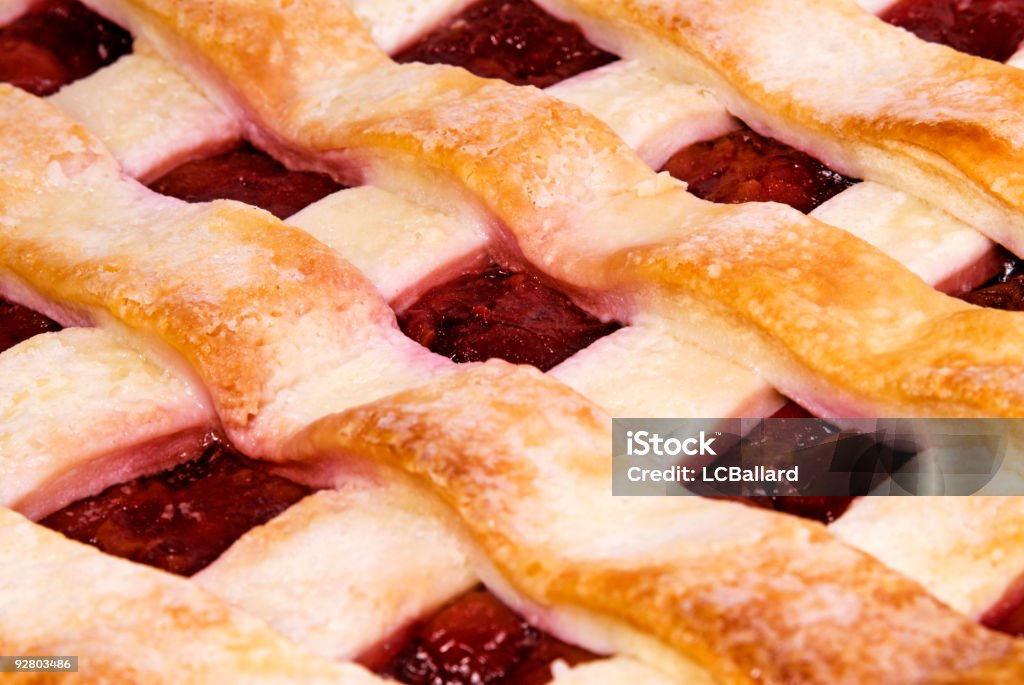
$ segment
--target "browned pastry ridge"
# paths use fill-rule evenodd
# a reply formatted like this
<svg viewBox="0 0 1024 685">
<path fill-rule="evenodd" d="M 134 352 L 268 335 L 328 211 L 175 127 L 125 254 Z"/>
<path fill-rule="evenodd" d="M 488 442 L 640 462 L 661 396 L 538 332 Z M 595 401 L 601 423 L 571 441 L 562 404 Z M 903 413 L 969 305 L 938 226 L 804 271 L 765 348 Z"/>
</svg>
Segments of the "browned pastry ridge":
<svg viewBox="0 0 1024 685">
<path fill-rule="evenodd" d="M 731 111 L 747 122 L 799 148 L 809 150 L 850 176 L 875 180 L 925 198 L 1019 253 L 1024 246 L 1022 163 L 1024 159 L 1024 74 L 1017 68 L 972 57 L 945 46 L 924 42 L 907 32 L 879 20 L 850 0 L 811 0 L 803 3 L 780 0 L 727 0 L 723 2 L 635 0 L 544 0 L 543 5 L 581 23 L 595 39 L 615 46 L 620 55 L 644 57 L 693 82 L 708 84 Z"/>
<path fill-rule="evenodd" d="M 400 337 L 387 305 L 354 268 L 311 237 L 257 210 L 226 201 L 191 206 L 155 195 L 123 176 L 99 142 L 52 107 L 11 87 L 0 87 L 0 271 L 59 318 L 123 328 L 182 358 L 209 392 L 227 435 L 249 455 L 280 462 L 309 479 L 340 484 L 356 469 L 382 479 L 408 477 L 453 510 L 481 552 L 480 575 L 510 602 L 532 608 L 552 629 L 593 649 L 631 654 L 681 679 L 696 664 L 724 683 L 1010 683 L 1024 680 L 1024 650 L 1017 641 L 985 630 L 928 595 L 920 586 L 832 537 L 822 525 L 733 504 L 692 498 L 611 498 L 610 417 L 576 393 L 535 371 L 495 361 L 452 368 Z M 714 207 L 688 196 L 680 185 L 653 173 L 603 124 L 536 91 L 478 79 L 456 68 L 394 65 L 374 46 L 354 17 L 336 2 L 153 1 L 94 3 L 179 64 L 216 99 L 245 118 L 249 137 L 296 165 L 329 170 L 337 176 L 465 202 L 490 219 L 505 260 L 522 261 L 566 284 L 596 311 L 632 322 L 660 319 L 761 372 L 786 393 L 826 412 L 1018 416 L 1024 413 L 1024 347 L 1011 333 L 1020 316 L 978 309 L 940 295 L 892 260 L 851 235 L 778 206 Z M 285 398 L 359 359 L 368 347 L 407 361 L 415 376 L 328 416 L 303 413 Z M 163 575 L 104 560 L 4 511 L 2 527 L 25 537 L 28 563 L 8 566 L 0 587 L 55 556 L 122 574 L 121 583 L 171 584 Z M 0 652 L 27 646 L 17 635 L 36 608 L 23 603 L 17 612 L 0 613 Z M 34 648 L 69 644 L 60 625 L 31 630 Z M 161 604 L 140 594 L 138 604 L 160 617 Z M 223 614 L 217 622 L 230 635 L 240 620 Z M 68 609 L 88 626 L 87 601 Z M 886 282 L 885 292 L 861 289 L 869 279 Z M 77 635 L 75 647 L 91 648 L 89 635 Z M 337 678 L 365 678 L 353 670 Z"/>
<path fill-rule="evenodd" d="M 472 197 L 493 220 L 498 242 L 545 274 L 591 297 L 599 314 L 636 322 L 649 315 L 675 321 L 681 334 L 761 374 L 780 390 L 820 415 L 868 415 L 1021 416 L 1024 404 L 1020 386 L 1021 360 L 1011 315 L 977 309 L 941 295 L 860 240 L 778 206 L 754 205 L 735 210 L 696 201 L 676 184 L 654 174 L 606 126 L 581 111 L 535 91 L 477 78 L 455 67 L 393 64 L 372 42 L 350 12 L 331 3 L 272 6 L 243 3 L 112 2 L 101 6 L 185 67 L 222 102 L 226 101 L 249 122 L 249 136 L 293 162 L 429 197 Z M 272 43 L 253 39 L 257 35 L 278 35 Z"/>
</svg>

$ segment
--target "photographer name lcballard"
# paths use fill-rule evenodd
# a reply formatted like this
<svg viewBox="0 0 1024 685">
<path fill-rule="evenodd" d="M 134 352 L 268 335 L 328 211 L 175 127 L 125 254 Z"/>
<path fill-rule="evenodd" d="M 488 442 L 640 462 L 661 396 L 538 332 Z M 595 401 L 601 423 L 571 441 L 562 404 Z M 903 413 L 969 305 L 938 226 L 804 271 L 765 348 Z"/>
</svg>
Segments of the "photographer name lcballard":
<svg viewBox="0 0 1024 685">
<path fill-rule="evenodd" d="M 668 468 L 645 468 L 638 466 L 629 467 L 627 477 L 630 482 L 664 482 L 687 483 L 700 482 L 713 483 L 736 482 L 755 482 L 774 483 L 783 482 L 796 483 L 799 479 L 799 464 L 790 469 L 774 469 L 759 464 L 751 467 L 727 466 L 712 467 L 704 466 L 699 469 L 695 467 L 675 466 Z"/>
</svg>

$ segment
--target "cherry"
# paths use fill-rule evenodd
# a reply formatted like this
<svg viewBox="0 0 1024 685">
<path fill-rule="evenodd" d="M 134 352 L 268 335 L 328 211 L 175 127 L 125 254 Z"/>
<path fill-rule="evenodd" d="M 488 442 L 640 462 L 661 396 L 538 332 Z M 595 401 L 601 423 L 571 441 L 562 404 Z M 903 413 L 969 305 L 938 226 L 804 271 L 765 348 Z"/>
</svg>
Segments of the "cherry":
<svg viewBox="0 0 1024 685">
<path fill-rule="evenodd" d="M 394 56 L 395 61 L 404 62 L 444 63 L 463 67 L 478 76 L 503 79 L 516 85 L 531 85 L 544 88 L 575 75 L 614 61 L 616 57 L 593 46 L 575 25 L 555 19 L 527 0 L 484 0 L 471 6 Z"/>
<path fill-rule="evenodd" d="M 399 316 L 399 324 L 406 335 L 433 351 L 459 362 L 483 361 L 494 357 L 520 364 L 531 364 L 542 370 L 548 370 L 581 349 L 620 327 L 614 322 L 604 323 L 578 307 L 564 294 L 547 286 L 534 276 L 524 273 L 512 273 L 493 265 L 482 271 L 464 275 L 429 291 Z"/>
</svg>

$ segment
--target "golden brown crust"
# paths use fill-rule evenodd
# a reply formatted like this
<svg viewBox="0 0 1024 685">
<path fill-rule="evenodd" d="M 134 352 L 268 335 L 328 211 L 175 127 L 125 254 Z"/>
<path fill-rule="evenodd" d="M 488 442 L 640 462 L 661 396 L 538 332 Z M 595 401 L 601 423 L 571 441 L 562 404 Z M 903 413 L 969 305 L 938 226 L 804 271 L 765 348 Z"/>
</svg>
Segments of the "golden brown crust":
<svg viewBox="0 0 1024 685">
<path fill-rule="evenodd" d="M 295 374 L 308 371 L 311 358 L 325 368 L 338 361 L 341 345 L 318 345 L 319 358 L 295 347 L 295 339 L 344 340 L 346 346 L 368 340 L 379 330 L 393 326 L 393 313 L 362 276 L 335 253 L 304 232 L 287 227 L 263 211 L 225 200 L 195 207 L 157 195 L 121 176 L 114 162 L 92 137 L 48 104 L 9 86 L 0 85 L 0 119 L 5 130 L 18 132 L 6 137 L 0 155 L 4 182 L 0 187 L 0 255 L 5 273 L 13 274 L 45 297 L 90 315 L 104 310 L 131 327 L 149 331 L 183 355 L 203 379 L 228 430 L 244 445 L 243 432 L 274 395 L 296 382 Z"/>
<path fill-rule="evenodd" d="M 334 3 L 126 1 L 109 5 L 164 50 L 188 53 L 198 76 L 252 117 L 250 133 L 298 159 L 325 166 L 360 163 L 379 176 L 410 162 L 467 188 L 512 233 L 525 257 L 556 278 L 602 295 L 625 312 L 736 333 L 735 356 L 764 369 L 785 389 L 815 400 L 834 392 L 840 405 L 866 410 L 1024 415 L 1019 383 L 1024 347 L 1009 335 L 1019 316 L 977 310 L 941 297 L 860 241 L 779 207 L 720 208 L 702 204 L 644 166 L 605 126 L 544 96 L 441 67 L 393 66 L 371 47 L 351 18 Z M 457 511 L 499 571 L 533 602 L 553 612 L 587 611 L 628 631 L 645 634 L 734 683 L 939 682 L 1024 679 L 1020 645 L 984 631 L 931 599 L 920 587 L 834 540 L 820 526 L 736 505 L 693 499 L 626 500 L 609 497 L 608 417 L 566 388 L 533 372 L 496 363 L 451 372 L 422 387 L 322 420 L 294 439 L 283 456 L 333 468 L 353 454 L 413 473 Z M 28 96 L 0 89 L 0 121 L 9 144 L 0 150 L 0 165 L 11 179 L 0 185 L 0 255 L 6 268 L 64 305 L 103 310 L 165 341 L 185 355 L 207 382 L 232 435 L 253 455 L 267 446 L 247 439 L 246 428 L 278 393 L 393 329 L 386 308 L 357 275 L 320 245 L 261 214 L 226 202 L 191 208 L 150 196 L 122 179 L 88 137 Z M 867 346 L 899 389 L 880 388 L 853 331 L 864 324 L 872 331 Z M 913 337 L 931 332 L 938 341 L 925 363 L 902 361 Z M 149 252 L 135 242 L 142 218 L 166 230 Z M 201 256 L 216 253 L 215 264 L 237 256 L 241 267 L 213 280 Z M 888 298 L 861 300 L 861 280 L 886 281 Z M 730 287 L 713 288 L 703 282 L 726 275 Z"/>
<path fill-rule="evenodd" d="M 1021 416 L 1024 405 L 1024 348 L 1015 328 L 1018 315 L 968 305 L 942 295 L 869 245 L 818 222 L 795 222 L 770 207 L 749 205 L 670 242 L 628 249 L 608 259 L 606 273 L 614 273 L 632 289 L 660 288 L 648 294 L 648 310 L 677 321 L 690 336 L 734 358 L 760 359 L 759 373 L 819 415 L 912 416 L 922 414 L 937 416 Z M 728 337 L 715 317 L 736 323 Z"/>
<path fill-rule="evenodd" d="M 79 673 L 40 675 L 30 682 L 61 683 L 209 683 L 244 682 L 270 685 L 296 682 L 365 685 L 384 682 L 355 666 L 334 664 L 299 649 L 257 620 L 241 612 L 184 579 L 106 555 L 90 547 L 69 540 L 0 507 L 0 649 L 6 655 L 79 655 Z"/>
<path fill-rule="evenodd" d="M 456 510 L 490 560 L 519 591 L 554 613 L 581 608 L 657 638 L 728 683 L 837 683 L 978 681 L 997 673 L 1006 678 L 1024 678 L 1024 645 L 986 630 L 946 608 L 911 581 L 837 541 L 820 525 L 743 506 L 697 498 L 613 498 L 606 494 L 612 471 L 606 452 L 612 440 L 607 421 L 583 399 L 535 371 L 493 362 L 319 422 L 294 441 L 290 453 L 297 459 L 343 459 L 352 452 L 417 475 Z"/>
<path fill-rule="evenodd" d="M 859 500 L 836 522 L 830 526 L 830 532 L 845 543 L 865 551 L 900 573 L 917 580 L 933 595 L 956 610 L 975 618 L 982 616 L 1012 590 L 1015 582 L 1024 575 L 1024 497 L 975 496 L 971 497 L 867 497 Z"/>
<path fill-rule="evenodd" d="M 395 65 L 386 60 L 340 3 L 313 2 L 289 5 L 287 9 L 246 0 L 208 4 L 165 0 L 117 0 L 108 3 L 139 32 L 186 60 L 195 76 L 223 97 L 230 96 L 277 149 L 308 164 L 334 164 L 337 173 L 351 173 L 351 164 L 360 164 L 379 182 L 411 165 L 433 171 L 423 195 L 452 181 L 468 192 L 509 230 L 523 256 L 535 267 L 609 305 L 603 313 L 639 319 L 652 313 L 680 321 L 679 334 L 762 374 L 781 391 L 821 414 L 1024 416 L 1024 345 L 1013 334 L 1019 315 L 976 311 L 933 292 L 899 265 L 852 236 L 781 207 L 724 208 L 697 201 L 676 185 L 654 174 L 607 127 L 581 111 L 536 91 L 479 79 L 459 69 L 438 65 Z M 332 43 L 327 56 L 301 52 L 299 43 L 334 40 L 338 31 L 349 36 L 343 48 Z M 246 69 L 253 54 L 291 54 L 295 58 L 261 70 Z M 246 30 L 285 23 L 272 42 Z M 337 59 L 339 74 L 332 79 L 323 62 Z M 229 93 L 217 87 L 223 79 L 233 84 Z M 884 282 L 874 295 L 864 287 Z M 911 339 L 927 339 L 927 349 Z"/>
<path fill-rule="evenodd" d="M 360 479 L 350 474 L 340 489 L 321 491 L 302 500 L 265 525 L 248 531 L 211 565 L 191 578 L 195 583 L 268 624 L 306 650 L 332 660 L 354 659 L 393 637 L 397 630 L 433 613 L 450 600 L 470 590 L 479 582 L 469 563 L 469 549 L 460 521 L 431 495 L 395 479 Z"/>
<path fill-rule="evenodd" d="M 757 128 L 822 157 L 850 175 L 882 182 L 915 194 L 939 206 L 1019 253 L 1024 246 L 1024 177 L 1024 71 L 925 42 L 874 17 L 849 0 L 728 0 L 724 2 L 637 0 L 541 0 L 543 4 L 582 23 L 596 39 L 615 45 L 622 54 L 653 60 L 685 78 L 709 85 L 733 112 Z"/>
<path fill-rule="evenodd" d="M 110 485 L 172 466 L 176 455 L 187 455 L 191 446 L 199 445 L 215 420 L 201 387 L 193 386 L 112 332 L 93 328 L 73 328 L 34 337 L 0 354 L 0 432 L 0 504 L 32 518 L 41 518 L 83 497 L 93 495 Z M 83 426 L 88 426 L 88 439 L 83 440 Z"/>
<path fill-rule="evenodd" d="M 190 74 L 220 99 L 231 95 L 238 109 L 250 116 L 255 136 L 281 145 L 310 165 L 324 165 L 324 154 L 344 151 L 352 164 L 383 156 L 392 164 L 411 158 L 418 166 L 448 174 L 467 187 L 513 229 L 531 223 L 535 232 L 556 230 L 575 208 L 611 194 L 623 193 L 654 175 L 607 126 L 582 111 L 531 88 L 519 88 L 501 81 L 480 79 L 463 70 L 440 65 L 394 65 L 376 46 L 344 4 L 325 0 L 292 4 L 285 13 L 271 4 L 244 0 L 217 3 L 175 2 L 168 0 L 113 0 L 93 3 L 124 18 L 135 33 L 155 37 L 164 53 L 180 55 Z M 293 61 L 274 60 L 270 69 L 250 69 L 246 65 L 256 51 L 295 54 Z M 270 34 L 254 30 L 286 19 L 288 30 Z M 302 43 L 329 45 L 329 51 L 297 54 Z M 274 41 L 258 40 L 272 34 Z"/>
</svg>

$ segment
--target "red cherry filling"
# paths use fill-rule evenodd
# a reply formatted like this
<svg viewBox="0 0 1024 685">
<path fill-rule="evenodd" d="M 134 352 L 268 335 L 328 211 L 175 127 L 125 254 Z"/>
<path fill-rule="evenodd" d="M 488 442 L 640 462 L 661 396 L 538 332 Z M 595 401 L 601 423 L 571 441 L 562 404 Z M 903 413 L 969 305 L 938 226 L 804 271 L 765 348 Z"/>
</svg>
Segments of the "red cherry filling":
<svg viewBox="0 0 1024 685">
<path fill-rule="evenodd" d="M 467 274 L 430 290 L 398 317 L 399 324 L 406 335 L 431 350 L 459 362 L 483 361 L 492 358 L 500 358 L 516 364 L 531 364 L 546 371 L 593 342 L 619 328 L 616 322 L 603 323 L 577 306 L 564 294 L 545 285 L 534 276 L 524 273 L 510 273 L 492 264 L 482 272 Z"/>
<path fill-rule="evenodd" d="M 39 96 L 51 94 L 63 86 L 88 75 L 131 51 L 132 39 L 128 32 L 72 0 L 45 0 L 24 15 L 0 30 L 0 82 L 8 82 Z"/>
<path fill-rule="evenodd" d="M 180 455 L 189 460 L 165 472 L 113 486 L 97 495 L 77 502 L 43 519 L 40 523 L 69 537 L 95 546 L 104 552 L 186 576 L 194 574 L 212 562 L 245 532 L 272 519 L 289 506 L 312 492 L 310 488 L 251 467 L 233 450 L 211 437 L 195 454 Z"/>
<path fill-rule="evenodd" d="M 757 506 L 783 512 L 824 523 L 834 522 L 848 509 L 854 498 L 839 496 L 834 497 L 822 496 L 755 496 L 747 499 L 748 502 Z M 802 432 L 795 442 L 806 444 L 826 438 L 829 433 L 823 429 L 813 430 L 801 429 L 797 423 L 787 426 L 786 421 L 777 421 L 774 429 L 778 434 Z M 785 406 L 773 415 L 771 419 L 802 419 L 815 417 L 795 402 L 788 402 Z M 779 435 L 768 435 L 768 439 L 781 437 Z"/>
<path fill-rule="evenodd" d="M 733 499 L 753 506 L 785 513 L 807 519 L 829 524 L 835 521 L 846 512 L 855 497 L 825 496 L 751 496 L 749 497 L 726 498 L 722 499 Z"/>
<path fill-rule="evenodd" d="M 771 497 L 753 497 L 749 500 L 751 504 L 828 524 L 834 522 L 848 509 L 854 498 L 850 497 L 803 496 L 783 497 L 773 496 Z"/>
<path fill-rule="evenodd" d="M 1024 579 L 1018 579 L 1010 588 L 999 602 L 988 611 L 980 618 L 980 622 L 988 628 L 1019 637 L 1024 637 Z"/>
<path fill-rule="evenodd" d="M 700 198 L 719 203 L 765 202 L 770 201 L 785 203 L 805 213 L 857 182 L 830 169 L 809 155 L 747 129 L 742 129 L 710 141 L 700 142 L 681 149 L 670 158 L 664 167 L 670 174 L 688 184 L 689 191 Z"/>
<path fill-rule="evenodd" d="M 557 20 L 527 0 L 483 0 L 472 5 L 440 27 L 426 35 L 394 56 L 397 62 L 443 63 L 463 67 L 478 76 L 503 79 L 516 85 L 531 85 L 544 88 L 575 75 L 614 61 L 616 57 L 593 46 L 575 25 Z"/>
<path fill-rule="evenodd" d="M 400 644 L 390 644 L 385 652 L 376 650 L 360 659 L 363 664 L 381 674 L 411 685 L 541 685 L 551 681 L 550 665 L 557 659 L 573 664 L 596 658 L 590 652 L 564 643 L 532 626 L 486 590 L 478 589 L 452 602 L 432 617 L 404 631 L 399 637 Z"/>
<path fill-rule="evenodd" d="M 232 150 L 212 157 L 186 162 L 150 184 L 151 188 L 157 192 L 191 202 L 204 202 L 219 199 L 232 199 L 263 208 L 281 219 L 287 218 L 312 203 L 342 188 L 325 174 L 290 170 L 276 160 L 245 143 Z"/>
<path fill-rule="evenodd" d="M 958 295 L 962 299 L 973 304 L 984 307 L 1014 311 L 1024 311 L 1024 275 L 1018 274 L 1003 280 L 995 281 L 974 291 Z"/>
<path fill-rule="evenodd" d="M 1024 264 L 1016 257 L 1009 253 L 1004 251 L 1002 273 L 987 283 L 972 291 L 956 295 L 961 299 L 972 304 L 979 306 L 1012 311 L 1024 311 Z"/>
<path fill-rule="evenodd" d="M 923 40 L 943 44 L 965 53 L 1004 62 L 1014 54 L 1024 39 L 1024 0 L 901 0 L 880 15 L 883 20 L 909 30 Z"/>
<path fill-rule="evenodd" d="M 46 317 L 32 310 L 4 299 L 0 297 L 0 353 L 9 348 L 40 333 L 62 330 L 62 326 Z"/>
<path fill-rule="evenodd" d="M 800 405 L 792 401 L 787 401 L 785 405 L 772 415 L 772 419 L 799 418 L 803 419 L 810 418 L 816 418 L 809 412 Z"/>
<path fill-rule="evenodd" d="M 763 508 L 779 511 L 824 523 L 830 523 L 838 519 L 848 508 L 854 498 L 850 496 L 810 496 L 794 494 L 781 495 L 756 495 L 724 498 Z M 812 426 L 800 419 L 815 418 L 796 403 L 790 402 L 771 417 L 771 421 L 764 424 L 764 430 L 752 443 L 762 443 L 779 442 L 788 446 L 793 445 L 801 449 L 827 439 L 836 432 L 822 423 Z M 791 468 L 787 451 L 779 455 L 779 463 L 765 463 L 768 468 Z M 733 465 L 729 460 L 732 452 L 724 455 L 715 465 Z"/>
</svg>

